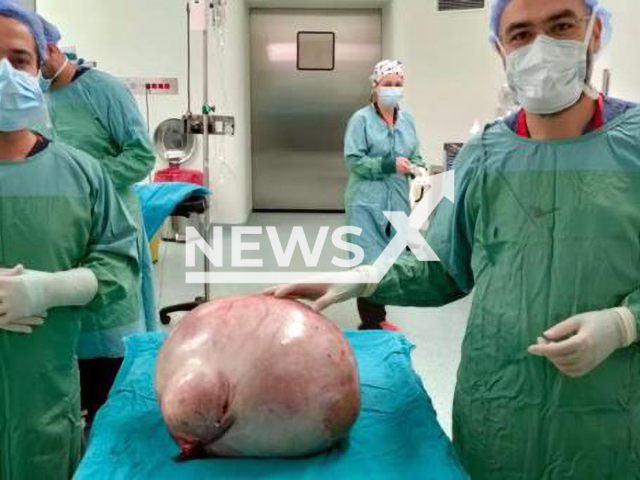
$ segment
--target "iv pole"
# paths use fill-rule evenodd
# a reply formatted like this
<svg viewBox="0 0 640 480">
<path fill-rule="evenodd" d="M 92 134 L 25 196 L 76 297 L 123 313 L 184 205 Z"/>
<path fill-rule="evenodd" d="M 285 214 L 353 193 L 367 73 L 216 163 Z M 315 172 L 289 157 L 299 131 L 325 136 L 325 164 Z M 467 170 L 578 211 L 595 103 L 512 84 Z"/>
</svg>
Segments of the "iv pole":
<svg viewBox="0 0 640 480">
<path fill-rule="evenodd" d="M 203 164 L 204 186 L 210 190 L 211 185 L 210 135 L 235 135 L 235 118 L 231 116 L 225 116 L 215 115 L 215 107 L 209 104 L 209 41 L 212 18 L 212 10 L 216 7 L 224 6 L 223 0 L 199 0 L 205 3 L 204 13 L 203 48 L 203 99 L 201 115 L 193 115 L 188 107 L 187 114 L 182 118 L 185 132 L 203 135 Z M 211 267 L 205 255 L 204 262 L 205 283 L 204 288 L 204 298 L 196 299 L 202 302 L 207 302 L 211 300 L 211 288 L 208 280 L 211 272 Z M 212 224 L 211 208 L 209 206 L 204 213 L 203 237 L 207 241 L 211 240 Z M 190 43 L 189 45 L 189 59 L 190 57 Z M 191 86 L 189 81 L 189 91 Z"/>
<path fill-rule="evenodd" d="M 188 52 L 188 100 L 187 113 L 182 117 L 183 135 L 203 134 L 203 165 L 204 187 L 210 190 L 210 153 L 209 136 L 214 135 L 235 135 L 235 118 L 231 116 L 214 115 L 215 108 L 209 104 L 209 33 L 211 17 L 211 11 L 215 5 L 224 6 L 223 0 L 188 0 L 187 4 L 188 30 L 187 44 Z M 200 4 L 204 3 L 203 56 L 203 99 L 201 115 L 193 114 L 191 109 L 191 3 Z M 194 301 L 162 308 L 160 312 L 161 322 L 166 325 L 171 321 L 170 314 L 177 312 L 190 311 L 211 300 L 211 290 L 209 280 L 211 269 L 208 259 L 204 256 L 204 270 L 205 276 L 204 297 L 197 297 Z M 202 228 L 204 241 L 209 241 L 212 230 L 212 219 L 210 202 L 206 202 L 205 206 L 196 212 L 204 216 Z"/>
<path fill-rule="evenodd" d="M 210 190 L 210 182 L 209 129 L 209 114 L 210 110 L 209 103 L 209 91 L 208 87 L 209 69 L 208 49 L 209 43 L 209 4 L 205 10 L 205 27 L 203 33 L 203 106 L 202 110 L 203 118 L 203 170 L 205 187 Z M 209 280 L 210 266 L 205 255 L 204 258 L 204 270 L 205 274 L 204 295 L 204 301 L 209 302 L 211 298 L 210 285 Z M 210 242 L 211 222 L 211 207 L 209 206 L 204 213 L 204 238 L 206 242 Z"/>
<path fill-rule="evenodd" d="M 215 107 L 209 104 L 209 40 L 212 21 L 212 11 L 216 6 L 224 8 L 225 3 L 221 0 L 195 0 L 196 3 L 204 2 L 204 28 L 202 33 L 203 43 L 203 99 L 201 115 L 192 115 L 189 104 L 186 114 L 183 118 L 184 133 L 203 134 L 203 164 L 204 186 L 210 190 L 211 182 L 210 135 L 235 135 L 235 117 L 215 115 Z M 206 302 L 211 301 L 211 288 L 208 280 L 211 272 L 211 267 L 205 255 L 204 262 L 205 283 L 204 288 L 204 297 L 195 301 Z M 211 240 L 212 224 L 212 215 L 210 205 L 204 212 L 203 238 L 207 241 Z M 189 76 L 190 74 L 190 41 L 189 43 Z M 189 80 L 189 93 L 192 86 Z M 190 12 L 190 6 L 187 11 Z"/>
</svg>

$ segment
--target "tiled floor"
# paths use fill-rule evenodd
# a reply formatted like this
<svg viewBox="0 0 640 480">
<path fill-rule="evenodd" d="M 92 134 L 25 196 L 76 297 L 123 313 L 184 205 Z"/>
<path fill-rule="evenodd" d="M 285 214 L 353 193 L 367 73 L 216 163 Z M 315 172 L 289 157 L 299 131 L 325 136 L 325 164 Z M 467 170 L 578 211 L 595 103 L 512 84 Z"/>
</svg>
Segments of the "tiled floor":
<svg viewBox="0 0 640 480">
<path fill-rule="evenodd" d="M 451 410 L 456 373 L 460 357 L 460 349 L 470 305 L 468 298 L 443 308 L 433 309 L 403 308 L 389 307 L 389 317 L 416 346 L 413 357 L 415 369 L 420 374 L 437 410 L 439 419 L 447 434 L 451 434 Z M 202 293 L 202 286 L 185 284 L 185 245 L 163 242 L 160 251 L 160 261 L 156 266 L 160 307 L 191 300 Z M 344 219 L 342 215 L 299 214 L 255 214 L 250 219 L 249 226 L 275 227 L 282 243 L 286 244 L 294 226 L 302 226 L 312 248 L 321 226 L 327 226 L 332 230 L 343 225 Z M 277 270 L 277 264 L 266 234 L 258 236 L 247 236 L 242 241 L 259 243 L 261 250 L 257 252 L 243 252 L 243 258 L 264 258 L 264 271 Z M 325 314 L 343 328 L 355 328 L 358 323 L 355 301 L 329 308 Z M 239 293 L 257 292 L 268 285 L 261 284 L 219 284 L 211 286 L 212 296 L 222 296 Z M 336 269 L 330 266 L 333 255 L 344 256 L 328 240 L 319 259 L 318 270 Z M 224 271 L 228 271 L 231 257 L 231 236 L 229 228 L 223 228 Z M 302 256 L 297 248 L 289 268 L 283 270 L 306 271 Z M 198 265 L 203 263 L 199 258 Z"/>
</svg>

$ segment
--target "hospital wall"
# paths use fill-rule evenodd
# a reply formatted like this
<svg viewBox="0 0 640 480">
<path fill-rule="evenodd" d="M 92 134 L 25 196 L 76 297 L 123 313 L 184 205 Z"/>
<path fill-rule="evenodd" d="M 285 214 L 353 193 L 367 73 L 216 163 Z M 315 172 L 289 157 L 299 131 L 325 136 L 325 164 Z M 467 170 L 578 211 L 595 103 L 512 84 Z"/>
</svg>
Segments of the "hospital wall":
<svg viewBox="0 0 640 480">
<path fill-rule="evenodd" d="M 80 57 L 98 62 L 98 67 L 118 77 L 179 78 L 180 93 L 176 96 L 149 96 L 150 131 L 153 132 L 160 122 L 171 117 L 180 117 L 187 111 L 187 47 L 186 2 L 182 0 L 37 0 L 37 11 L 58 25 L 63 35 L 61 46 L 76 46 Z M 214 220 L 221 223 L 243 223 L 251 210 L 250 157 L 249 73 L 248 46 L 248 10 L 242 1 L 229 1 L 224 49 L 225 54 L 221 56 L 218 37 L 210 40 L 210 100 L 221 114 L 231 114 L 236 117 L 237 131 L 235 137 L 213 137 L 210 142 L 212 167 L 211 184 L 214 193 Z M 202 75 L 202 34 L 192 34 L 192 89 L 191 108 L 194 113 L 200 113 L 203 98 Z M 146 102 L 144 96 L 136 96 L 140 108 L 146 118 Z M 230 168 L 223 167 L 218 157 L 224 153 Z M 187 166 L 200 169 L 201 161 L 198 155 L 198 159 Z M 159 168 L 166 166 L 158 163 Z"/>
<path fill-rule="evenodd" d="M 404 106 L 415 116 L 420 137 L 423 157 L 433 163 L 442 163 L 444 159 L 443 146 L 444 142 L 461 142 L 466 140 L 473 125 L 476 120 L 483 123 L 495 117 L 499 88 L 504 81 L 499 59 L 489 45 L 487 29 L 488 11 L 446 12 L 437 12 L 435 0 L 395 0 L 386 9 L 384 32 L 387 36 L 385 43 L 386 56 L 400 59 L 405 63 L 406 74 Z"/>
<path fill-rule="evenodd" d="M 407 78 L 405 106 L 416 118 L 425 158 L 431 162 L 443 162 L 443 142 L 466 140 L 475 121 L 485 123 L 495 117 L 499 88 L 505 80 L 500 60 L 488 43 L 488 10 L 446 13 L 436 11 L 436 0 L 279 0 L 251 0 L 251 5 L 290 7 L 380 7 L 383 3 L 383 46 L 386 56 L 400 59 L 406 64 Z M 119 77 L 177 77 L 180 81 L 180 95 L 167 97 L 152 96 L 148 105 L 151 131 L 165 118 L 182 116 L 187 106 L 187 75 L 185 2 L 181 0 L 37 0 L 38 10 L 59 26 L 63 33 L 63 45 L 77 45 L 80 56 L 98 62 L 99 67 Z M 221 223 L 242 223 L 251 211 L 251 157 L 248 37 L 248 4 L 239 0 L 230 0 L 223 48 L 216 37 L 210 41 L 211 60 L 210 73 L 211 98 L 220 113 L 236 115 L 238 130 L 235 136 L 211 140 L 212 181 L 215 198 L 214 220 Z M 636 46 L 637 19 L 640 15 L 640 2 L 625 0 L 603 0 L 604 4 L 613 12 L 615 28 L 612 45 L 602 54 L 594 75 L 595 85 L 601 85 L 601 69 L 610 68 L 613 75 L 611 94 L 640 102 L 640 66 L 631 55 Z M 202 62 L 200 36 L 193 35 L 192 110 L 198 112 L 202 97 Z M 137 97 L 141 110 L 146 111 L 145 97 Z M 223 155 L 229 166 L 223 168 L 218 158 Z"/>
</svg>

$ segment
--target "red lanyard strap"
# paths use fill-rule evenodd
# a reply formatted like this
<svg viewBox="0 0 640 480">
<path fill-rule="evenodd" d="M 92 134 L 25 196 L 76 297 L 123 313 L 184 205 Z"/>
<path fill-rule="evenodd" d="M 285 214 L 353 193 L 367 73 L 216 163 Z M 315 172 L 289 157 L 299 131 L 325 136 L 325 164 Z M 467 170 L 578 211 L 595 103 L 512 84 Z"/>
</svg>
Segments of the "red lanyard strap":
<svg viewBox="0 0 640 480">
<path fill-rule="evenodd" d="M 602 95 L 600 93 L 596 105 L 596 111 L 592 120 L 590 123 L 591 130 L 597 130 L 604 126 L 604 100 Z M 526 113 L 524 110 L 520 110 L 517 115 L 516 122 L 516 128 L 515 130 L 517 135 L 527 138 L 531 137 L 526 120 Z"/>
</svg>

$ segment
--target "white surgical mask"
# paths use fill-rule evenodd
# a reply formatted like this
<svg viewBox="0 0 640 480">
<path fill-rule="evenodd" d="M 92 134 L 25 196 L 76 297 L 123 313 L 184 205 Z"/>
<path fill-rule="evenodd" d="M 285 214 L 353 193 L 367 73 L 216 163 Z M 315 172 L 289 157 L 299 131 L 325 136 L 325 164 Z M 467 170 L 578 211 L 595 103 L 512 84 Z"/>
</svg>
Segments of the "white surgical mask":
<svg viewBox="0 0 640 480">
<path fill-rule="evenodd" d="M 399 103 L 403 97 L 403 87 L 380 87 L 378 90 L 378 101 L 384 106 L 389 108 L 396 107 Z"/>
<path fill-rule="evenodd" d="M 44 74 L 40 73 L 39 82 L 42 92 L 48 91 L 53 83 L 61 74 L 70 61 L 65 55 L 63 64 L 51 79 L 44 78 Z"/>
<path fill-rule="evenodd" d="M 583 93 L 593 96 L 597 95 L 593 88 L 586 84 L 588 50 L 597 16 L 594 12 L 590 20 L 585 40 L 581 42 L 570 40 L 557 40 L 542 34 L 538 36 L 533 43 L 506 55 L 506 69 L 508 82 L 518 101 L 529 112 L 535 114 L 551 114 L 559 112 L 577 103 Z"/>
<path fill-rule="evenodd" d="M 43 94 L 38 83 L 38 78 L 20 70 L 16 70 L 6 58 L 0 61 L 0 132 L 9 132 L 27 129 L 44 128 L 48 123 L 48 114 Z"/>
</svg>

